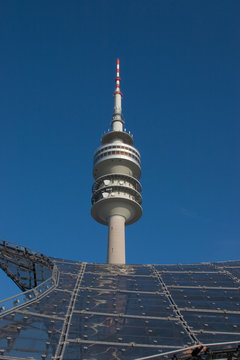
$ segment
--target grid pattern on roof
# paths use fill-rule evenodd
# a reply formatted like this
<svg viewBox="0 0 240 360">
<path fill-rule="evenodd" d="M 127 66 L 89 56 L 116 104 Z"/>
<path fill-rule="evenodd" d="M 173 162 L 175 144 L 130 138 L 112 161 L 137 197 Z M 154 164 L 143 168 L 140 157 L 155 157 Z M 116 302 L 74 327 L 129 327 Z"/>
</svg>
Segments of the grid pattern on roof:
<svg viewBox="0 0 240 360">
<path fill-rule="evenodd" d="M 240 284 L 238 276 L 240 269 L 240 262 L 229 262 L 208 264 L 184 265 L 112 265 L 76 263 L 59 259 L 51 259 L 58 268 L 59 274 L 56 284 L 34 298 L 28 300 L 19 306 L 14 306 L 5 313 L 4 308 L 0 314 L 0 355 L 7 359 L 19 358 L 26 359 L 70 360 L 85 359 L 125 359 L 130 360 L 150 357 L 161 358 L 165 354 L 175 352 L 200 343 L 213 344 L 228 342 L 238 342 L 240 338 Z"/>
</svg>

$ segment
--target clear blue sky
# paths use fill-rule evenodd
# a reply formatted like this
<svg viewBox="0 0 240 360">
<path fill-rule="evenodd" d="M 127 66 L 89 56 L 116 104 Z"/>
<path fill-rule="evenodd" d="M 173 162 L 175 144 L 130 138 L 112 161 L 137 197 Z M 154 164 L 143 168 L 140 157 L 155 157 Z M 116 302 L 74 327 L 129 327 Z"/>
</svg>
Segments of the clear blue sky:
<svg viewBox="0 0 240 360">
<path fill-rule="evenodd" d="M 240 171 L 239 161 L 240 147 L 239 135 L 240 55 L 240 27 L 239 22 L 240 4 L 239 0 L 181 0 L 123 0 L 118 2 L 109 0 L 43 1 L 10 1 L 0 3 L 0 103 L 0 163 L 1 167 L 0 188 L 0 238 L 18 243 L 52 256 L 90 262 L 106 262 L 107 228 L 95 222 L 90 216 L 93 154 L 104 131 L 108 129 L 111 122 L 116 58 L 120 57 L 121 87 L 123 94 L 123 110 L 127 129 L 134 134 L 135 146 L 140 150 L 142 158 L 143 212 L 142 220 L 126 229 L 127 263 L 183 263 L 234 259 L 239 258 L 240 244 L 240 195 L 239 189 Z"/>
</svg>

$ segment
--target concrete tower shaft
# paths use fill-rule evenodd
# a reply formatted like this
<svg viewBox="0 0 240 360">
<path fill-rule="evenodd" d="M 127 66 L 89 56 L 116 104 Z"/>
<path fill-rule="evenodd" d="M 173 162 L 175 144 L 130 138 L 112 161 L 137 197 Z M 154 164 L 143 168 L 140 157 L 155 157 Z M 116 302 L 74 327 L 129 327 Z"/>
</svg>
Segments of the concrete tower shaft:
<svg viewBox="0 0 240 360">
<path fill-rule="evenodd" d="M 92 188 L 92 206 L 91 213 L 93 218 L 100 223 L 108 226 L 108 251 L 107 262 L 114 264 L 125 264 L 125 225 L 129 225 L 139 220 L 142 214 L 142 208 L 141 185 L 139 181 L 141 174 L 141 159 L 139 151 L 133 145 L 133 139 L 131 134 L 126 132 L 123 128 L 124 123 L 122 115 L 122 105 L 121 107 L 122 94 L 120 88 L 119 59 L 117 62 L 117 75 L 115 81 L 116 83 L 114 95 L 114 110 L 111 125 L 112 129 L 102 137 L 101 145 L 96 151 L 94 155 L 93 174 L 95 181 Z"/>
</svg>

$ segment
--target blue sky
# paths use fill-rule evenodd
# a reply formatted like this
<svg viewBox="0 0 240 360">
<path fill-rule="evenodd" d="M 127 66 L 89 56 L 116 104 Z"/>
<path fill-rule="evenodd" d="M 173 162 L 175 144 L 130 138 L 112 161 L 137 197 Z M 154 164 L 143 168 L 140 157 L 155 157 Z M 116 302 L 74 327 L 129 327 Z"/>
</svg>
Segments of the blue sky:
<svg viewBox="0 0 240 360">
<path fill-rule="evenodd" d="M 107 228 L 95 222 L 90 215 L 93 153 L 100 144 L 100 138 L 110 125 L 113 107 L 113 96 L 116 58 L 120 58 L 121 89 L 123 93 L 123 111 L 127 129 L 133 133 L 135 144 L 142 156 L 143 214 L 140 221 L 126 229 L 127 263 L 183 263 L 235 259 L 239 258 L 240 243 L 239 208 L 240 153 L 239 136 L 240 48 L 239 1 L 229 0 L 204 1 L 180 0 L 132 0 L 117 2 L 109 0 L 78 0 L 74 1 L 7 1 L 0 4 L 0 80 L 1 102 L 0 163 L 1 167 L 0 190 L 0 237 L 8 241 L 15 242 L 52 256 L 90 262 L 106 262 Z M 6 292 L 11 290 L 7 281 Z"/>
</svg>

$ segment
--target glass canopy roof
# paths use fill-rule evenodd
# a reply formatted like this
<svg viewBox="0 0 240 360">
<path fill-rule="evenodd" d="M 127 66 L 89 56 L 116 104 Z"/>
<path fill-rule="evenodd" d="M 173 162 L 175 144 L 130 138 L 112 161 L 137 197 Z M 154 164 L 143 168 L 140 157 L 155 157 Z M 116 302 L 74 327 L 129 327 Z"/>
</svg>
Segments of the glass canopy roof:
<svg viewBox="0 0 240 360">
<path fill-rule="evenodd" d="M 125 359 L 172 359 L 173 355 L 186 359 L 192 356 L 187 354 L 202 344 L 207 345 L 209 353 L 213 352 L 212 358 L 220 358 L 224 352 L 235 351 L 240 343 L 240 261 L 216 263 L 179 265 L 116 265 L 79 263 L 66 260 L 49 258 L 43 255 L 13 244 L 0 242 L 0 266 L 25 292 L 0 302 L 0 359 L 42 359 L 61 360 L 96 359 L 100 360 Z"/>
</svg>

